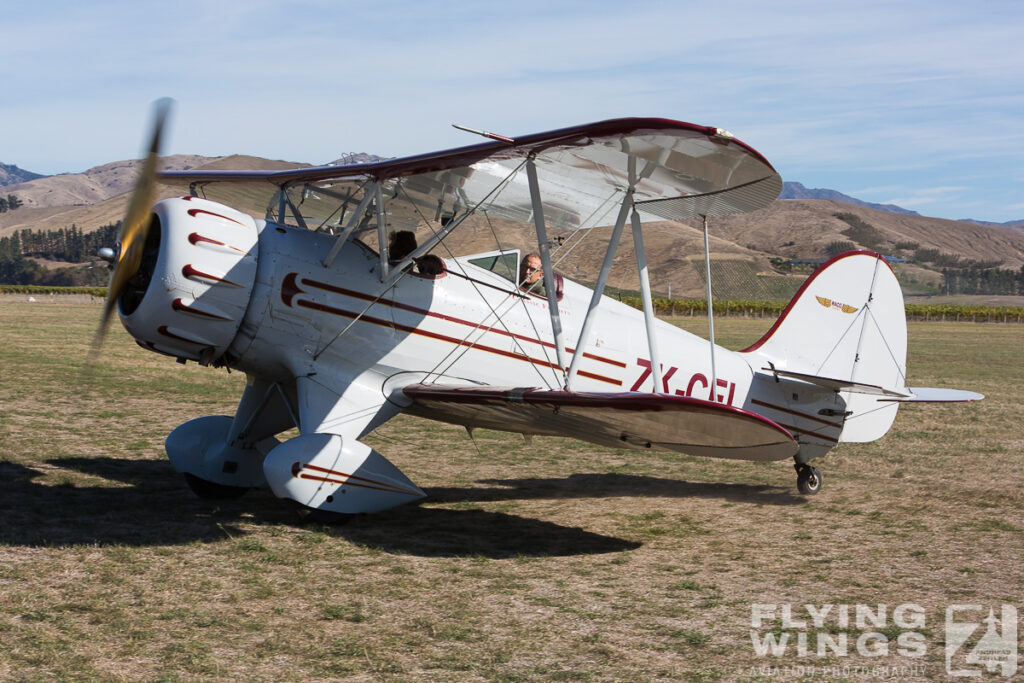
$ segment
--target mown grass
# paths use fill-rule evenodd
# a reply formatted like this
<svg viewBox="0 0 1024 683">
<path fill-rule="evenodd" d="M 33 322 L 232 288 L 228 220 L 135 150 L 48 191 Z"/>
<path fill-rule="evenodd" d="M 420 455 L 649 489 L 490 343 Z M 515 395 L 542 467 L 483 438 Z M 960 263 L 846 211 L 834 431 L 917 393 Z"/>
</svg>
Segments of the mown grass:
<svg viewBox="0 0 1024 683">
<path fill-rule="evenodd" d="M 174 426 L 197 415 L 232 412 L 244 378 L 149 354 L 115 328 L 102 361 L 85 384 L 79 372 L 98 311 L 97 305 L 0 302 L 0 677 L 9 680 L 622 680 L 757 680 L 759 665 L 925 665 L 928 678 L 944 679 L 942 613 L 950 602 L 1022 605 L 1024 533 L 1024 462 L 1019 410 L 1024 394 L 1024 365 L 1018 361 L 1024 330 L 1019 325 L 911 324 L 911 375 L 916 385 L 965 387 L 988 394 L 982 404 L 904 407 L 891 434 L 877 443 L 842 445 L 820 463 L 826 485 L 816 498 L 797 495 L 792 467 L 607 450 L 564 439 L 533 439 L 481 430 L 471 442 L 459 428 L 399 416 L 367 439 L 429 492 L 425 503 L 359 519 L 342 528 L 298 524 L 288 507 L 262 491 L 216 505 L 195 499 L 163 456 L 163 439 Z M 750 642 L 753 603 L 900 605 L 909 601 L 927 609 L 926 657 L 757 658 Z M 715 323 L 720 343 L 745 347 L 769 327 L 766 320 L 727 319 Z M 701 332 L 704 321 L 680 318 L 677 323 Z"/>
</svg>

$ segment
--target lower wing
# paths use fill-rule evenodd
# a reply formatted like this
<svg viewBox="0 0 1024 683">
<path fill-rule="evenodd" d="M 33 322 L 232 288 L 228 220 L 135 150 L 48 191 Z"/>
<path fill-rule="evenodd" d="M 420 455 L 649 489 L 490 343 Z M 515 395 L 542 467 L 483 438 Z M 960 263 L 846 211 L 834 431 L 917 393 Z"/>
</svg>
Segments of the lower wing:
<svg viewBox="0 0 1024 683">
<path fill-rule="evenodd" d="M 772 461 L 792 457 L 799 446 L 787 430 L 762 416 L 734 407 L 687 397 L 663 394 L 550 391 L 528 388 L 447 386 L 431 384 L 415 384 L 404 388 L 404 394 L 414 402 L 405 410 L 415 415 L 466 426 L 530 434 L 570 437 L 604 446 L 621 448 L 666 450 L 701 456 L 759 461 Z"/>
</svg>

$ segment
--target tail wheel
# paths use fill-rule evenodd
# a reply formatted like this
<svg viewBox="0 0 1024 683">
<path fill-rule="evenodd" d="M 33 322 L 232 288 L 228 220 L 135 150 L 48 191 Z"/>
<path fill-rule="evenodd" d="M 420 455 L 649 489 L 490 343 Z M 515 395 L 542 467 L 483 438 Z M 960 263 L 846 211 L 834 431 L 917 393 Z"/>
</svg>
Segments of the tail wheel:
<svg viewBox="0 0 1024 683">
<path fill-rule="evenodd" d="M 808 465 L 803 465 L 797 467 L 797 481 L 798 489 L 802 494 L 809 495 L 817 494 L 820 490 L 822 485 L 822 475 L 817 469 Z"/>
</svg>

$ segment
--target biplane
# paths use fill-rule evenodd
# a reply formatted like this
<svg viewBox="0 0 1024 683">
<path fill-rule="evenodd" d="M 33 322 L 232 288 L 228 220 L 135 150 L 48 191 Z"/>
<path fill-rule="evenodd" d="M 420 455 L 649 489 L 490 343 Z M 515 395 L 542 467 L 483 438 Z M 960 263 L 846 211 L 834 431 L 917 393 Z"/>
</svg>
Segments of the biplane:
<svg viewBox="0 0 1024 683">
<path fill-rule="evenodd" d="M 167 171 L 155 175 L 164 183 L 188 188 L 187 195 L 150 204 L 166 102 L 158 108 L 150 150 L 112 262 L 111 284 L 96 342 L 98 348 L 113 310 L 141 347 L 187 362 L 242 371 L 248 379 L 234 416 L 198 416 L 176 428 L 165 440 L 169 460 L 201 497 L 233 497 L 259 486 L 295 503 L 302 512 L 326 517 L 378 511 L 425 497 L 423 491 L 361 438 L 401 412 L 473 428 L 571 437 L 602 446 L 752 461 L 793 460 L 801 493 L 818 493 L 823 477 L 811 463 L 842 442 L 867 442 L 884 436 L 904 402 L 977 400 L 980 393 L 906 387 L 906 326 L 900 285 L 882 255 L 862 250 L 840 254 L 812 274 L 762 340 L 736 352 L 716 346 L 709 304 L 709 340 L 688 333 L 655 318 L 644 245 L 645 221 L 697 221 L 707 243 L 709 218 L 764 208 L 780 194 L 782 179 L 765 158 L 725 130 L 664 119 L 626 117 L 513 138 L 486 133 L 486 142 L 447 151 L 368 163 L 269 171 Z M 642 311 L 602 295 L 625 229 L 634 241 Z M 558 266 L 594 228 L 612 228 L 593 289 L 562 276 Z M 494 248 L 475 254 L 452 253 L 452 236 L 470 227 L 493 234 Z M 511 224 L 528 227 L 537 245 L 510 244 L 503 235 Z M 295 428 L 299 434 L 282 441 L 277 436 Z"/>
</svg>

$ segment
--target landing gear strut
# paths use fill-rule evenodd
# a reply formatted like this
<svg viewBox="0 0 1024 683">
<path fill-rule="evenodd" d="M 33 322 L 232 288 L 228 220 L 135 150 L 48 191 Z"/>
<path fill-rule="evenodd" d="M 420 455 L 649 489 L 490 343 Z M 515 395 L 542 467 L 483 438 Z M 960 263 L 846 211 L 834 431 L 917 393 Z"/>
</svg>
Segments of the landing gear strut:
<svg viewBox="0 0 1024 683">
<path fill-rule="evenodd" d="M 794 466 L 797 472 L 797 483 L 798 489 L 802 494 L 809 495 L 814 495 L 820 491 L 822 483 L 822 475 L 817 469 L 805 463 L 806 464 L 797 464 Z"/>
</svg>

